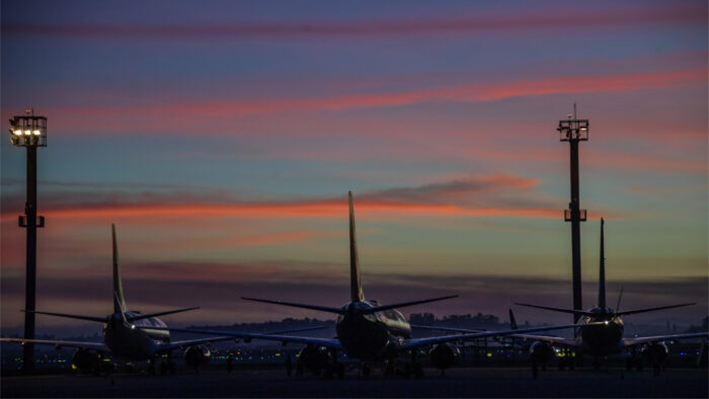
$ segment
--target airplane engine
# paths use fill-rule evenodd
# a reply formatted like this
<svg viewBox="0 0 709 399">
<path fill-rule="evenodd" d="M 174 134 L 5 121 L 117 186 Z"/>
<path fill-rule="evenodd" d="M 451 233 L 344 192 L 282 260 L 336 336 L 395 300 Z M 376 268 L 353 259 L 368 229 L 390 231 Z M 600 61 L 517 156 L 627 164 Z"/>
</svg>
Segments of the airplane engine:
<svg viewBox="0 0 709 399">
<path fill-rule="evenodd" d="M 643 349 L 642 353 L 647 362 L 654 365 L 661 365 L 665 362 L 668 357 L 669 350 L 665 344 L 661 343 L 654 343 L 647 346 Z"/>
<path fill-rule="evenodd" d="M 319 376 L 322 370 L 327 368 L 329 364 L 329 352 L 327 348 L 321 347 L 317 347 L 313 345 L 308 345 L 299 352 L 298 360 L 302 366 L 310 371 L 315 375 Z"/>
<path fill-rule="evenodd" d="M 72 365 L 82 372 L 92 372 L 90 373 L 98 372 L 101 361 L 101 356 L 96 352 L 84 349 L 78 349 L 74 354 L 72 360 Z"/>
<path fill-rule="evenodd" d="M 532 362 L 535 364 L 545 364 L 552 360 L 555 357 L 556 353 L 553 347 L 549 344 L 545 342 L 540 341 L 536 341 L 530 345 L 529 350 Z"/>
<path fill-rule="evenodd" d="M 192 346 L 187 349 L 184 354 L 185 363 L 188 367 L 195 368 L 205 366 L 208 364 L 211 357 L 211 353 L 208 347 L 204 345 L 195 345 L 197 346 Z"/>
<path fill-rule="evenodd" d="M 460 351 L 457 346 L 447 343 L 442 343 L 444 344 L 435 345 L 429 352 L 431 360 L 433 366 L 442 370 L 455 365 L 460 357 Z"/>
</svg>

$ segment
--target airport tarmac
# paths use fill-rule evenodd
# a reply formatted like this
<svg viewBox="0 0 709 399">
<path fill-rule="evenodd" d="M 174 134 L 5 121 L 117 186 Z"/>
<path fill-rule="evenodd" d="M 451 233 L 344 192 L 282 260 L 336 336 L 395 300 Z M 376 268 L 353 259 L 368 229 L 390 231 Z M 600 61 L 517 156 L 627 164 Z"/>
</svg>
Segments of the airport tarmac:
<svg viewBox="0 0 709 399">
<path fill-rule="evenodd" d="M 267 397 L 324 398 L 426 397 L 430 398 L 457 397 L 595 397 L 669 397 L 676 398 L 685 397 L 708 398 L 709 385 L 707 369 L 668 369 L 658 377 L 653 377 L 652 371 L 628 372 L 619 369 L 595 372 L 590 370 L 560 371 L 556 369 L 539 372 L 537 379 L 533 378 L 529 368 L 461 368 L 447 370 L 445 378 L 437 370 L 427 369 L 424 377 L 419 379 L 389 378 L 376 375 L 361 379 L 356 371 L 349 372 L 344 379 L 323 379 L 307 375 L 300 378 L 288 378 L 283 369 L 266 369 L 236 370 L 229 374 L 223 369 L 211 369 L 198 374 L 159 375 L 133 374 L 117 374 L 112 378 L 88 376 L 62 375 L 1 377 L 0 394 L 3 398 L 20 397 L 88 397 L 119 398 L 138 397 L 142 398 L 163 397 L 238 397 L 263 398 Z"/>
</svg>

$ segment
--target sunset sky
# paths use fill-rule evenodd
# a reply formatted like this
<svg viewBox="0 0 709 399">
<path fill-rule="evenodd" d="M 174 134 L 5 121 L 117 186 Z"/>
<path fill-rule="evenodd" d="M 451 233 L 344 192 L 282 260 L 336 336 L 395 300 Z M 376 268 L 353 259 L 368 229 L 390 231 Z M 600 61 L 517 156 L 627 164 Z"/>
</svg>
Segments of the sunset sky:
<svg viewBox="0 0 709 399">
<path fill-rule="evenodd" d="M 596 305 L 601 217 L 605 218 L 608 301 L 614 308 L 622 285 L 621 310 L 697 301 L 696 307 L 627 317 L 627 321 L 697 325 L 708 313 L 708 27 L 706 1 L 441 1 L 338 2 L 322 1 L 29 1 L 2 1 L 1 84 L 2 141 L 1 154 L 1 325 L 4 330 L 23 325 L 26 231 L 16 226 L 25 204 L 25 151 L 10 144 L 7 120 L 31 107 L 48 119 L 48 147 L 38 149 L 38 208 L 47 225 L 38 232 L 37 309 L 99 316 L 112 312 L 110 224 L 115 222 L 128 307 L 145 313 L 197 305 L 201 310 L 164 318 L 169 324 L 227 324 L 297 317 L 332 318 L 327 314 L 242 301 L 241 295 L 340 306 L 349 296 L 347 192 L 353 190 L 365 297 L 390 303 L 459 293 L 460 299 L 402 309 L 404 314 L 430 312 L 437 315 L 491 313 L 505 320 L 511 306 L 520 320 L 567 323 L 571 317 L 513 306 L 514 301 L 572 308 L 570 224 L 562 219 L 570 201 L 569 144 L 558 140 L 557 124 L 577 107 L 578 117 L 590 121 L 589 141 L 580 143 L 581 207 L 589 212 L 581 229 L 584 308 Z M 37 332 L 74 321 L 38 316 Z"/>
</svg>

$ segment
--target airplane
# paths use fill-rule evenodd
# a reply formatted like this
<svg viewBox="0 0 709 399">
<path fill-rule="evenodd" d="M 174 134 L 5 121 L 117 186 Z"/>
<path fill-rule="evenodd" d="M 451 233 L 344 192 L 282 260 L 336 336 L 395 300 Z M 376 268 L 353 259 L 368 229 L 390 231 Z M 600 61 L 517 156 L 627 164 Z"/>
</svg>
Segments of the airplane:
<svg viewBox="0 0 709 399">
<path fill-rule="evenodd" d="M 623 338 L 624 332 L 624 326 L 621 316 L 662 310 L 694 305 L 696 303 L 687 303 L 643 309 L 620 311 L 620 294 L 616 309 L 608 308 L 606 300 L 605 271 L 604 238 L 604 221 L 601 217 L 599 282 L 598 291 L 598 305 L 586 311 L 519 303 L 515 304 L 522 306 L 573 314 L 580 317 L 580 325 L 574 338 L 519 334 L 512 336 L 533 341 L 529 350 L 535 368 L 537 359 L 549 359 L 549 354 L 553 352 L 553 347 L 560 347 L 566 349 L 565 355 L 571 355 L 570 350 L 574 350 L 594 357 L 593 365 L 595 369 L 599 369 L 603 358 L 621 353 L 629 350 L 633 356 L 627 364 L 629 370 L 634 364 L 639 371 L 643 365 L 636 356 L 636 351 L 640 349 L 649 362 L 653 364 L 655 372 L 659 372 L 659 367 L 666 359 L 668 355 L 668 348 L 664 345 L 663 341 L 709 336 L 708 332 L 627 338 Z M 565 356 L 558 366 L 562 369 L 567 366 L 571 369 L 575 368 L 572 356 Z"/>
<path fill-rule="evenodd" d="M 169 357 L 174 350 L 183 349 L 185 362 L 190 367 L 195 368 L 205 365 L 212 356 L 207 344 L 212 342 L 234 340 L 232 336 L 175 341 L 171 341 L 170 332 L 166 330 L 167 325 L 157 317 L 199 309 L 194 307 L 148 314 L 142 314 L 136 311 L 127 311 L 118 261 L 118 254 L 115 225 L 112 226 L 113 266 L 113 296 L 114 312 L 104 317 L 98 317 L 39 311 L 33 311 L 33 313 L 103 323 L 103 342 L 89 342 L 12 338 L 0 338 L 0 342 L 28 343 L 50 345 L 57 347 L 72 347 L 77 348 L 71 363 L 81 371 L 97 373 L 101 371 L 109 371 L 113 364 L 106 368 L 104 362 L 106 353 L 117 359 L 127 361 L 150 361 L 150 371 L 154 371 L 154 360 L 166 353 Z"/>
<path fill-rule="evenodd" d="M 577 324 L 539 327 L 518 330 L 475 332 L 415 339 L 411 337 L 411 327 L 405 318 L 396 308 L 405 307 L 459 297 L 455 295 L 384 305 L 372 300 L 366 300 L 361 284 L 353 200 L 352 192 L 349 193 L 350 301 L 339 307 L 298 303 L 243 297 L 244 300 L 308 309 L 336 314 L 336 335 L 335 339 L 281 335 L 247 334 L 235 332 L 170 328 L 170 331 L 177 331 L 217 335 L 230 335 L 241 338 L 281 341 L 284 345 L 290 342 L 306 344 L 299 357 L 304 366 L 311 369 L 328 368 L 326 359 L 330 359 L 330 366 L 335 368 L 335 372 L 341 377 L 343 372 L 341 365 L 333 364 L 336 360 L 330 353 L 334 351 L 343 351 L 348 357 L 362 360 L 362 371 L 366 376 L 369 372 L 368 362 L 386 361 L 388 365 L 387 372 L 393 372 L 393 362 L 398 356 L 423 347 L 433 347 L 429 353 L 433 362 L 442 369 L 451 366 L 459 349 L 451 342 L 520 333 L 577 327 Z M 421 375 L 422 369 L 415 355 L 416 351 L 412 351 L 412 362 L 407 369 L 412 371 L 417 375 Z"/>
</svg>

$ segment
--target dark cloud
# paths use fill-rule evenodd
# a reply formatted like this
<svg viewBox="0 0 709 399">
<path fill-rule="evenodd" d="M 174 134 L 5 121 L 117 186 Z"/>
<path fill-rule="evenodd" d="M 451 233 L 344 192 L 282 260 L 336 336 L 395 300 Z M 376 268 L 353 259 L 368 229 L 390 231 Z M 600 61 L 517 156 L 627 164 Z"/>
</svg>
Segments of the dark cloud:
<svg viewBox="0 0 709 399">
<path fill-rule="evenodd" d="M 706 11 L 699 2 L 690 5 L 627 7 L 619 8 L 576 10 L 562 7 L 554 12 L 540 13 L 526 10 L 524 14 L 498 14 L 488 13 L 465 17 L 444 19 L 423 18 L 394 20 L 378 20 L 351 22 L 347 21 L 313 21 L 290 23 L 277 22 L 199 25 L 150 25 L 128 24 L 119 26 L 103 24 L 68 25 L 53 23 L 36 24 L 11 22 L 2 24 L 2 35 L 25 35 L 82 38 L 108 38 L 124 40 L 138 38 L 174 39 L 195 38 L 279 38 L 325 36 L 373 36 L 406 34 L 465 33 L 490 31 L 523 32 L 532 29 L 600 28 L 663 23 L 704 23 Z"/>
<path fill-rule="evenodd" d="M 359 198 L 366 200 L 397 201 L 406 201 L 422 203 L 444 203 L 459 196 L 477 194 L 487 191 L 525 188 L 536 185 L 536 180 L 507 175 L 495 175 L 491 176 L 472 177 L 441 182 L 430 183 L 414 187 L 401 187 L 385 189 L 360 195 Z"/>
<path fill-rule="evenodd" d="M 147 207 L 186 206 L 232 206 L 258 209 L 270 208 L 308 206 L 315 207 L 343 203 L 343 195 L 289 200 L 250 199 L 219 189 L 173 185 L 123 184 L 121 189 L 116 189 L 114 185 L 96 183 L 43 182 L 42 205 L 43 212 L 80 210 L 86 214 L 94 211 L 143 209 Z M 493 198 L 496 206 L 507 208 L 528 208 L 545 209 L 556 208 L 556 203 L 542 197 L 533 187 L 538 184 L 538 180 L 509 175 L 470 176 L 469 177 L 408 187 L 395 187 L 365 192 L 356 194 L 359 206 L 388 204 L 431 205 L 447 205 L 472 208 L 486 204 Z M 2 213 L 14 213 L 24 208 L 25 196 L 22 185 L 11 184 L 5 187 L 1 205 Z"/>
</svg>

